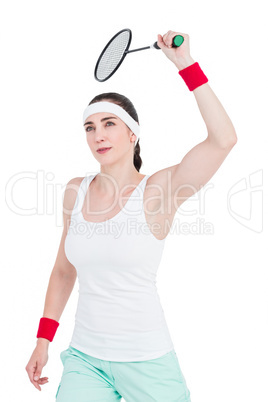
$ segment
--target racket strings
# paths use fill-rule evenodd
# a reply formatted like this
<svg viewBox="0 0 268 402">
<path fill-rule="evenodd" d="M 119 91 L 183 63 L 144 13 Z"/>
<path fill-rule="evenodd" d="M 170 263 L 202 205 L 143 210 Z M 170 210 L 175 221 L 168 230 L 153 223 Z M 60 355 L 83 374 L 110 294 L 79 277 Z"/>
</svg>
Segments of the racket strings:
<svg viewBox="0 0 268 402">
<path fill-rule="evenodd" d="M 101 58 L 100 58 L 96 73 L 98 79 L 103 80 L 107 77 L 113 72 L 120 62 L 123 57 L 129 41 L 130 35 L 129 31 L 125 31 L 118 35 L 114 39 L 108 46 L 105 50 Z"/>
</svg>

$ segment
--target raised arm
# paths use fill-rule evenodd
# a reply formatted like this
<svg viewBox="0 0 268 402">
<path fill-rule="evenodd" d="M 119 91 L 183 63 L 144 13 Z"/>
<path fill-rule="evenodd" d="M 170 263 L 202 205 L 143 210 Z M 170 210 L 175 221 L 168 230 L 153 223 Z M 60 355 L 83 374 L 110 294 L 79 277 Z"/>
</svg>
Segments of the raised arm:
<svg viewBox="0 0 268 402">
<path fill-rule="evenodd" d="M 159 171 L 150 177 L 150 184 L 156 185 L 160 185 L 164 195 L 163 199 L 176 204 L 176 209 L 188 198 L 196 192 L 210 180 L 222 163 L 237 141 L 235 129 L 228 115 L 217 97 L 207 82 L 193 90 L 199 109 L 207 128 L 207 138 L 203 141 L 191 149 L 178 164 Z M 167 57 L 171 60 L 180 72 L 196 63 L 190 54 L 189 47 L 189 35 L 170 31 L 165 36 L 158 35 L 158 44 Z M 183 44 L 177 48 L 171 48 L 172 38 L 177 35 L 181 35 L 185 38 Z"/>
</svg>

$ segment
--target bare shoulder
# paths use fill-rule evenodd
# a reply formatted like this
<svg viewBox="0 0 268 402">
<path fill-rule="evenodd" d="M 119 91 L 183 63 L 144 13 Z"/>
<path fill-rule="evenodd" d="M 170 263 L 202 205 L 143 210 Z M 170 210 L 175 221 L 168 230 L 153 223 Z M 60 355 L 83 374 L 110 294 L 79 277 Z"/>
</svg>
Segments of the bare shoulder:
<svg viewBox="0 0 268 402">
<path fill-rule="evenodd" d="M 77 177 L 70 179 L 66 186 L 64 195 L 63 206 L 63 213 L 69 216 L 74 206 L 75 202 L 78 192 L 79 188 L 84 177 Z"/>
</svg>

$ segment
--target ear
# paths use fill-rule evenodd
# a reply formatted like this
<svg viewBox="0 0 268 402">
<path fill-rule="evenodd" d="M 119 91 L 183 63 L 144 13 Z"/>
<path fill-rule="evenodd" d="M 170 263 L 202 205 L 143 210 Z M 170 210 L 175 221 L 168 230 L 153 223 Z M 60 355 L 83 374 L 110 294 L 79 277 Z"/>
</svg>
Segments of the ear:
<svg viewBox="0 0 268 402">
<path fill-rule="evenodd" d="M 132 132 L 131 131 L 131 136 L 132 142 L 135 142 L 136 140 L 136 135 Z"/>
</svg>

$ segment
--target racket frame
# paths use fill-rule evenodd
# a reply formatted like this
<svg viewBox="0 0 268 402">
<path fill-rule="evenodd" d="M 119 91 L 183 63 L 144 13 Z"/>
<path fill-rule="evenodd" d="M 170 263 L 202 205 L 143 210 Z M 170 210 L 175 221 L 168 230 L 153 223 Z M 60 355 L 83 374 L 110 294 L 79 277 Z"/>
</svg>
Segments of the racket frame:
<svg viewBox="0 0 268 402">
<path fill-rule="evenodd" d="M 128 54 L 128 50 L 130 46 L 132 38 L 132 33 L 130 29 L 122 29 L 122 30 L 116 33 L 110 40 L 106 45 L 100 55 L 97 61 L 94 72 L 94 76 L 97 81 L 102 82 L 106 81 L 107 80 L 115 73 L 122 63 L 127 54 Z M 123 55 L 122 56 L 120 61 L 117 65 L 115 69 L 105 78 L 103 79 L 99 79 L 97 76 L 97 70 L 101 59 L 103 55 L 113 40 L 119 35 L 123 32 L 124 32 L 127 31 L 129 32 L 129 39 Z"/>
</svg>

